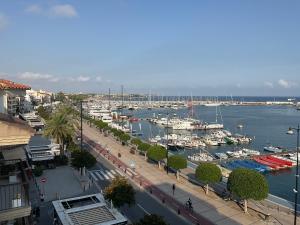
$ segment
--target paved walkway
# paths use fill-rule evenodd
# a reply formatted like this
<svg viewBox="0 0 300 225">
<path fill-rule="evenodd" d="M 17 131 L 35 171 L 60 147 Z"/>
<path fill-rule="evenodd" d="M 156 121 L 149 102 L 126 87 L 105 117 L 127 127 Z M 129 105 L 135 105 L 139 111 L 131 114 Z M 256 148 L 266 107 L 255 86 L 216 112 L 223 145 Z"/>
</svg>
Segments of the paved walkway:
<svg viewBox="0 0 300 225">
<path fill-rule="evenodd" d="M 134 162 L 136 172 L 144 177 L 165 194 L 184 205 L 187 200 L 190 197 L 192 201 L 195 213 L 203 216 L 215 224 L 273 224 L 280 223 L 273 221 L 266 222 L 256 215 L 250 215 L 244 214 L 242 210 L 233 202 L 227 202 L 223 200 L 211 193 L 207 196 L 201 188 L 188 182 L 181 181 L 177 181 L 174 175 L 167 175 L 163 170 L 159 170 L 157 166 L 150 163 L 146 163 L 142 156 L 131 154 L 129 152 L 129 148 L 121 145 L 111 137 L 106 137 L 95 129 L 84 124 L 84 135 L 96 143 L 106 147 L 109 151 L 109 153 L 117 157 L 118 153 L 122 154 L 120 160 L 128 166 Z M 172 184 L 177 186 L 173 197 L 172 193 Z"/>
</svg>

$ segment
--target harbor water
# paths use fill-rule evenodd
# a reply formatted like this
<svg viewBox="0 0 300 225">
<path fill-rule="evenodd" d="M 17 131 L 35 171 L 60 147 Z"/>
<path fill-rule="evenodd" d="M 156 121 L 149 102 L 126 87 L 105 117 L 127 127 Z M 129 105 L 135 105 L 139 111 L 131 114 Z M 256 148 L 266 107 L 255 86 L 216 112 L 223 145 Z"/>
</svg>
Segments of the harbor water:
<svg viewBox="0 0 300 225">
<path fill-rule="evenodd" d="M 219 122 L 223 122 L 225 129 L 230 131 L 233 134 L 244 134 L 254 138 L 250 144 L 242 146 L 263 152 L 263 148 L 270 144 L 274 146 L 280 146 L 296 150 L 296 135 L 287 135 L 286 133 L 289 127 L 295 127 L 300 121 L 300 112 L 291 106 L 231 106 L 220 106 L 217 118 Z M 295 185 L 295 168 L 291 168 L 274 172 L 264 173 L 269 183 L 270 193 L 277 196 L 290 201 L 294 201 L 294 196 L 293 189 Z M 127 114 L 131 114 L 135 117 L 147 119 L 159 114 L 165 118 L 167 114 L 171 115 L 175 114 L 180 117 L 188 117 L 192 112 L 186 108 L 176 109 L 166 108 L 159 108 L 150 110 L 145 109 L 141 109 L 133 111 L 126 111 Z M 140 128 L 142 134 L 141 138 L 147 140 L 151 137 L 158 135 L 162 136 L 167 133 L 165 128 L 149 123 L 146 119 L 133 124 L 133 128 L 139 132 Z M 195 106 L 193 110 L 194 118 L 207 122 L 216 122 L 216 107 Z M 219 152 L 224 152 L 232 150 L 238 146 L 223 145 L 215 147 L 206 147 L 206 150 L 212 154 Z M 198 148 L 191 150 L 182 150 L 175 153 L 186 156 L 198 152 Z M 182 133 L 191 134 L 191 131 L 176 131 Z M 206 133 L 203 131 L 195 131 L 200 135 Z M 244 125 L 242 129 L 236 127 L 240 124 Z M 168 133 L 172 133 L 172 129 L 169 129 Z"/>
</svg>

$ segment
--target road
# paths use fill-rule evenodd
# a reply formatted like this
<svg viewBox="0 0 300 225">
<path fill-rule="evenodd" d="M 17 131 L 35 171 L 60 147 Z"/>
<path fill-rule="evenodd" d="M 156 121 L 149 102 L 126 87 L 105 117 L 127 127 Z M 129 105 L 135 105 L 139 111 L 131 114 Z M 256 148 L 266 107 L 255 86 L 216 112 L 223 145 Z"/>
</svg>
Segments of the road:
<svg viewBox="0 0 300 225">
<path fill-rule="evenodd" d="M 191 224 L 178 216 L 172 211 L 165 207 L 155 199 L 153 198 L 147 193 L 142 190 L 137 186 L 133 182 L 133 186 L 136 191 L 136 197 L 135 195 L 136 202 L 133 206 L 129 207 L 122 207 L 121 211 L 130 221 L 135 222 L 142 218 L 146 214 L 156 214 L 164 217 L 164 220 L 171 225 L 186 225 Z M 89 170 L 90 177 L 96 182 L 101 189 L 103 189 L 108 186 L 113 178 L 120 173 L 122 174 L 122 172 L 109 163 L 103 158 L 99 155 L 97 158 L 97 163 L 94 167 Z"/>
</svg>

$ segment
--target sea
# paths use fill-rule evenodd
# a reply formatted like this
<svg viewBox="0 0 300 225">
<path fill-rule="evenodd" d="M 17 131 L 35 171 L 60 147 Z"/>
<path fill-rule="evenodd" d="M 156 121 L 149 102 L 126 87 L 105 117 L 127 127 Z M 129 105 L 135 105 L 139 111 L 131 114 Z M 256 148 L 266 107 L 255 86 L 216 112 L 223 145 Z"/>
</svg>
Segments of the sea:
<svg viewBox="0 0 300 225">
<path fill-rule="evenodd" d="M 296 127 L 300 122 L 300 112 L 295 107 L 291 106 L 265 105 L 257 106 L 218 106 L 218 122 L 223 122 L 225 129 L 230 131 L 234 134 L 242 134 L 252 137 L 253 141 L 249 144 L 238 147 L 246 147 L 264 152 L 263 148 L 268 145 L 281 146 L 292 150 L 296 150 L 296 135 L 287 135 L 286 133 L 289 127 Z M 157 135 L 163 136 L 167 131 L 163 128 L 147 122 L 146 118 L 150 118 L 159 114 L 163 116 L 175 114 L 180 117 L 188 117 L 191 112 L 186 108 L 177 109 L 163 108 L 149 110 L 147 109 L 142 109 L 124 112 L 136 117 L 144 119 L 134 124 L 132 128 L 142 133 L 141 139 L 147 140 Z M 264 174 L 269 184 L 269 189 L 271 194 L 290 201 L 294 201 L 294 194 L 293 189 L 295 186 L 295 168 L 278 171 Z M 194 106 L 193 111 L 195 118 L 207 122 L 216 122 L 216 107 L 198 106 Z M 229 150 L 233 150 L 236 146 L 223 145 L 216 147 L 207 147 L 206 150 L 213 154 L 216 152 L 225 152 Z M 250 97 L 249 101 L 275 101 L 287 101 L 287 97 Z M 200 151 L 195 149 L 193 150 L 182 150 L 175 153 L 187 156 Z M 236 127 L 240 124 L 244 125 L 242 129 Z M 197 131 L 199 135 L 206 133 L 203 131 Z M 189 134 L 189 131 L 182 131 Z M 169 133 L 172 133 L 169 128 Z"/>
</svg>

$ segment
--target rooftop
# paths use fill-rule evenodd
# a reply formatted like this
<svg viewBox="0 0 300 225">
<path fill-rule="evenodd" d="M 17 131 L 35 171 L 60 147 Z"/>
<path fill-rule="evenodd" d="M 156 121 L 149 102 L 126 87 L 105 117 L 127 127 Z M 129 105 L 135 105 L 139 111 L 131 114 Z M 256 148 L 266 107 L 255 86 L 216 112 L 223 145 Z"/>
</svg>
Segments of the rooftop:
<svg viewBox="0 0 300 225">
<path fill-rule="evenodd" d="M 15 89 L 24 90 L 28 90 L 32 88 L 30 86 L 18 83 L 15 83 L 15 82 L 3 79 L 0 79 L 0 90 L 8 90 Z"/>
<path fill-rule="evenodd" d="M 106 202 L 101 194 L 95 194 L 73 198 L 61 200 L 53 201 L 52 203 L 54 207 L 60 221 L 62 225 L 106 225 L 123 224 L 127 224 L 127 219 L 115 209 L 108 206 Z"/>
</svg>

